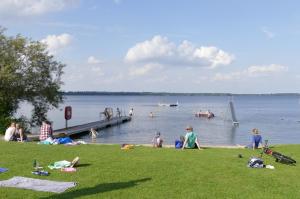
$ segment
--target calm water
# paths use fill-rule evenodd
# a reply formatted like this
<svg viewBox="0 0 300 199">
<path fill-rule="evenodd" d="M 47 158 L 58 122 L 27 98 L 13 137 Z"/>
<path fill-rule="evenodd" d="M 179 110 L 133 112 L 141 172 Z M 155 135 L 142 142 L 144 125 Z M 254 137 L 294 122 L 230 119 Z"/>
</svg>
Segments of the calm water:
<svg viewBox="0 0 300 199">
<path fill-rule="evenodd" d="M 101 131 L 96 141 L 100 143 L 150 143 L 156 131 L 160 131 L 166 144 L 173 144 L 175 139 L 184 134 L 184 129 L 187 124 L 191 124 L 198 135 L 202 144 L 228 145 L 241 144 L 248 144 L 250 141 L 250 132 L 252 128 L 259 128 L 262 134 L 264 139 L 269 139 L 271 144 L 280 143 L 300 143 L 300 101 L 298 96 L 234 96 L 234 103 L 237 117 L 240 123 L 239 127 L 233 127 L 230 121 L 228 103 L 230 98 L 226 96 L 66 96 L 64 104 L 58 109 L 50 111 L 48 115 L 53 122 L 54 129 L 61 128 L 65 126 L 63 107 L 69 105 L 73 107 L 73 116 L 68 125 L 74 125 L 99 120 L 100 118 L 99 113 L 106 107 L 119 108 L 127 115 L 130 108 L 134 108 L 134 116 L 131 122 L 126 123 L 119 126 L 109 128 Z M 213 119 L 197 118 L 193 115 L 197 111 L 210 109 L 217 116 Z M 161 107 L 157 106 L 158 102 L 171 103 L 175 103 L 179 102 L 179 107 Z M 27 115 L 30 111 L 30 106 L 23 104 L 19 114 Z M 84 136 L 80 139 L 91 141 L 90 136 Z M 152 118 L 148 117 L 150 112 L 153 112 L 156 117 Z"/>
</svg>

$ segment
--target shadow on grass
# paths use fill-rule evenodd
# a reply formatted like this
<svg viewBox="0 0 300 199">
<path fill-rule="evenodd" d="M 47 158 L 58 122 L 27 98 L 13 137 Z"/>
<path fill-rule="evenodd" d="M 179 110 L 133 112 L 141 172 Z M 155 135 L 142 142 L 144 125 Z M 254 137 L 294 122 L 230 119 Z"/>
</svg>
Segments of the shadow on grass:
<svg viewBox="0 0 300 199">
<path fill-rule="evenodd" d="M 76 167 L 86 167 L 92 165 L 90 164 L 80 164 L 76 165 Z"/>
<path fill-rule="evenodd" d="M 121 182 L 105 183 L 99 184 L 93 187 L 84 188 L 60 194 L 56 194 L 48 197 L 44 197 L 44 199 L 54 199 L 73 198 L 78 198 L 82 196 L 84 196 L 102 193 L 116 190 L 129 188 L 132 187 L 139 185 L 139 183 L 144 182 L 151 180 L 151 178 L 144 178 L 142 179 L 134 180 L 126 182 Z"/>
</svg>

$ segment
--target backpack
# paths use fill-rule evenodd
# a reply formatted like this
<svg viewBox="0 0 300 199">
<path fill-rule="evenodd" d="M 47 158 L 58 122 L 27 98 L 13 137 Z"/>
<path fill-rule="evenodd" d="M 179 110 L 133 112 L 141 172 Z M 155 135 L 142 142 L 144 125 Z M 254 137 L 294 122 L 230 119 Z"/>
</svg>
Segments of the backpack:
<svg viewBox="0 0 300 199">
<path fill-rule="evenodd" d="M 259 158 L 255 157 L 251 157 L 248 162 L 247 166 L 251 168 L 262 168 L 264 167 L 263 160 Z"/>
<path fill-rule="evenodd" d="M 175 148 L 178 149 L 182 148 L 183 145 L 183 141 L 179 140 L 175 140 Z"/>
</svg>

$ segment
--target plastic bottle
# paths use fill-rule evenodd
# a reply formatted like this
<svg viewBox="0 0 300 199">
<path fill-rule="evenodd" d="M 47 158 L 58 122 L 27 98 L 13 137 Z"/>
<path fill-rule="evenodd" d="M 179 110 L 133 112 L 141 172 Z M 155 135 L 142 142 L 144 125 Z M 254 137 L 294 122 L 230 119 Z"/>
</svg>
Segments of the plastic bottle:
<svg viewBox="0 0 300 199">
<path fill-rule="evenodd" d="M 33 161 L 33 167 L 35 170 L 37 166 L 37 162 L 35 158 Z"/>
</svg>

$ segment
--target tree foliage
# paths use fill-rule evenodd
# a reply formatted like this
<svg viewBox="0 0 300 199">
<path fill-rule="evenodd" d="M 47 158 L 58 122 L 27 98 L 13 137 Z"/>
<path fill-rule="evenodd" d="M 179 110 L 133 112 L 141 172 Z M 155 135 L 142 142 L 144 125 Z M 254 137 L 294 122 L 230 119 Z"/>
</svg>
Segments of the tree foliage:
<svg viewBox="0 0 300 199">
<path fill-rule="evenodd" d="M 33 41 L 19 35 L 13 37 L 9 37 L 4 34 L 4 29 L 0 27 L 0 126 L 2 126 L 10 119 L 11 119 L 18 108 L 21 101 L 26 101 L 32 104 L 33 108 L 31 120 L 31 125 L 38 125 L 46 118 L 48 110 L 59 105 L 62 101 L 62 95 L 60 91 L 60 86 L 63 84 L 61 80 L 64 64 L 57 61 L 48 52 L 45 45 L 37 41 Z"/>
</svg>

